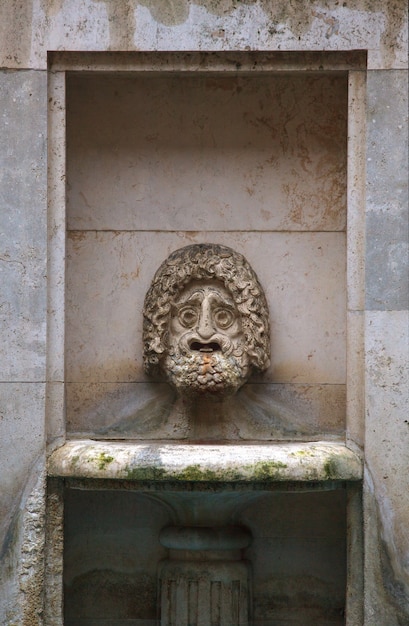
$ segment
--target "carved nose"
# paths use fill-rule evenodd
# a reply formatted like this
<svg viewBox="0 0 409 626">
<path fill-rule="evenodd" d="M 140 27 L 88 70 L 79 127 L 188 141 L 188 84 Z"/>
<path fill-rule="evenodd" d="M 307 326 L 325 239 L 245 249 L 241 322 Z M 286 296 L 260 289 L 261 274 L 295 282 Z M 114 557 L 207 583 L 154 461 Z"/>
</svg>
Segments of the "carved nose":
<svg viewBox="0 0 409 626">
<path fill-rule="evenodd" d="M 212 323 L 210 308 L 209 303 L 205 300 L 202 305 L 201 312 L 197 329 L 199 336 L 203 339 L 209 339 L 214 334 L 215 330 Z"/>
<path fill-rule="evenodd" d="M 214 329 L 212 325 L 211 324 L 210 320 L 208 320 L 201 318 L 197 329 L 198 335 L 203 339 L 210 339 L 214 333 Z"/>
</svg>

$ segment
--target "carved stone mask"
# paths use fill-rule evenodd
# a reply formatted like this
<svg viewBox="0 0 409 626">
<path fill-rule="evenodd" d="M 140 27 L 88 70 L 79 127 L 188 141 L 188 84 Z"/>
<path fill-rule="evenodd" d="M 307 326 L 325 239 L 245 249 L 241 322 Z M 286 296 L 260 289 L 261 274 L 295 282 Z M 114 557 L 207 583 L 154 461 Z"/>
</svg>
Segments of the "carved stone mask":
<svg viewBox="0 0 409 626">
<path fill-rule="evenodd" d="M 221 398 L 236 392 L 248 378 L 253 369 L 265 370 L 269 361 L 269 335 L 268 312 L 264 294 L 255 274 L 243 256 L 226 247 L 214 244 L 200 244 L 176 250 L 160 267 L 145 298 L 144 315 L 144 358 L 145 370 L 148 374 L 163 375 L 177 390 L 182 396 L 206 396 Z"/>
</svg>

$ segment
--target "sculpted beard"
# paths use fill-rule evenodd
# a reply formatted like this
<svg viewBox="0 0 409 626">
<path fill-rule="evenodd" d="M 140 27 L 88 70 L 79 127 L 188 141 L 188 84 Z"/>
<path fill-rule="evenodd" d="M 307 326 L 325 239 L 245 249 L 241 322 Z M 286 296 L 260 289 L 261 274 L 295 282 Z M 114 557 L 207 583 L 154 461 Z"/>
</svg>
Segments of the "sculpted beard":
<svg viewBox="0 0 409 626">
<path fill-rule="evenodd" d="M 215 397 L 217 399 L 234 394 L 247 380 L 249 373 L 249 361 L 243 345 L 234 347 L 226 337 L 217 338 L 219 349 L 195 350 L 191 348 L 190 333 L 183 337 L 177 346 L 170 350 L 163 364 L 163 368 L 170 383 L 183 395 Z"/>
</svg>

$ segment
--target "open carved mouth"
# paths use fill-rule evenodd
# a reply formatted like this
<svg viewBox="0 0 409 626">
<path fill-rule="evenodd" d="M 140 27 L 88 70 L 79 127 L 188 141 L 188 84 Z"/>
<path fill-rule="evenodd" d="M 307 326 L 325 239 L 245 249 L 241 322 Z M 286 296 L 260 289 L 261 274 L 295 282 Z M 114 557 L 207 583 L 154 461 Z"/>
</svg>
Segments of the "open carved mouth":
<svg viewBox="0 0 409 626">
<path fill-rule="evenodd" d="M 193 341 L 190 345 L 190 349 L 194 351 L 198 351 L 204 353 L 212 353 L 217 351 L 221 351 L 221 346 L 218 342 L 202 343 L 197 341 Z"/>
</svg>

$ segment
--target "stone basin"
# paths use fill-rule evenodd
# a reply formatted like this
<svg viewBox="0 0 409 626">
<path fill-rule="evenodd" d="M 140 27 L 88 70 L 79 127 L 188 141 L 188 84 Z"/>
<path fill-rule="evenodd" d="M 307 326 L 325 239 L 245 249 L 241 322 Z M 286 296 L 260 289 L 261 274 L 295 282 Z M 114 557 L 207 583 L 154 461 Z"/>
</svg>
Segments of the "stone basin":
<svg viewBox="0 0 409 626">
<path fill-rule="evenodd" d="M 73 440 L 67 442 L 50 455 L 48 463 L 48 475 L 54 477 L 121 480 L 182 483 L 301 483 L 320 482 L 325 489 L 325 482 L 356 481 L 362 480 L 362 463 L 357 454 L 341 443 L 326 442 L 250 444 L 201 444 L 114 442 L 87 440 Z"/>
<path fill-rule="evenodd" d="M 83 440 L 71 440 L 53 452 L 48 459 L 48 476 L 65 482 L 64 508 L 66 603 L 71 606 L 78 594 L 86 600 L 91 595 L 98 597 L 101 586 L 105 589 L 108 579 L 115 589 L 129 579 L 122 562 L 133 561 L 132 571 L 143 577 L 132 582 L 135 597 L 140 597 L 145 578 L 156 589 L 151 594 L 150 616 L 154 614 L 155 598 L 160 596 L 161 623 L 187 623 L 180 617 L 200 605 L 203 615 L 208 615 L 216 591 L 223 598 L 236 598 L 221 624 L 251 624 L 253 609 L 278 596 L 284 586 L 292 606 L 299 601 L 293 595 L 290 571 L 305 595 L 312 592 L 316 603 L 316 576 L 321 581 L 322 597 L 327 598 L 334 583 L 340 599 L 344 589 L 346 504 L 348 487 L 357 488 L 362 477 L 362 464 L 357 454 L 341 443 L 331 442 L 249 444 L 131 442 Z M 314 562 L 315 575 L 301 574 L 306 562 Z M 334 563 L 335 579 L 326 583 L 328 562 Z M 113 601 L 118 615 L 125 614 L 121 604 L 122 592 Z M 197 596 L 188 597 L 185 589 L 197 589 Z M 169 597 L 177 599 L 177 606 L 169 605 Z M 176 611 L 177 622 L 170 620 L 171 611 Z M 239 611 L 243 618 L 239 621 L 231 616 Z M 68 624 L 77 626 L 78 621 L 72 620 Z M 141 620 L 143 624 L 160 622 Z M 248 600 L 254 596 L 254 607 Z M 294 557 L 295 546 L 300 556 Z"/>
</svg>

